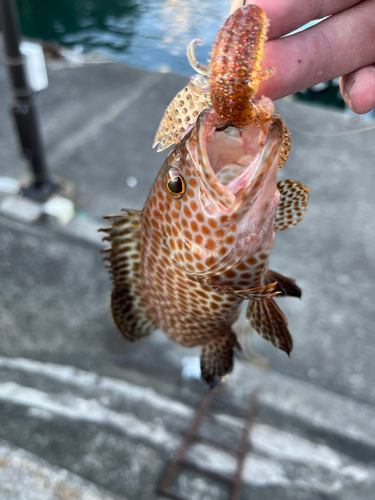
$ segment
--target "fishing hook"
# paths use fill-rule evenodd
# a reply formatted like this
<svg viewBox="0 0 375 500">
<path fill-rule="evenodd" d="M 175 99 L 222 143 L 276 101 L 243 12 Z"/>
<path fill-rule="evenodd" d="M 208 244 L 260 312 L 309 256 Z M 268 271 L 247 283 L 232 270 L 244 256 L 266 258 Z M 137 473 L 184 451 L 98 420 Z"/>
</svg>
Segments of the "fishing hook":
<svg viewBox="0 0 375 500">
<path fill-rule="evenodd" d="M 225 123 L 225 124 L 218 127 L 216 127 L 216 131 L 219 132 L 225 131 L 230 125 L 231 127 L 232 121 L 233 120 L 229 120 L 229 121 Z"/>
</svg>

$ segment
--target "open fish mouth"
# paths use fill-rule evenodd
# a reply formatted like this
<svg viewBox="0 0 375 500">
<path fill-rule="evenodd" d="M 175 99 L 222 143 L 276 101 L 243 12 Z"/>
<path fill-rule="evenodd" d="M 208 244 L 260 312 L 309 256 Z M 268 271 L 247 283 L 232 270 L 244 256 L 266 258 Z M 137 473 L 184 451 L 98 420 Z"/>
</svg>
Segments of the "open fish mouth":
<svg viewBox="0 0 375 500">
<path fill-rule="evenodd" d="M 196 164 L 202 181 L 212 198 L 217 200 L 223 210 L 232 212 L 239 209 L 241 203 L 251 195 L 254 202 L 254 194 L 259 193 L 270 169 L 278 162 L 278 158 L 284 135 L 284 128 L 281 120 L 276 117 L 270 126 L 264 145 L 260 145 L 259 137 L 261 132 L 257 124 L 252 124 L 240 129 L 230 126 L 223 131 L 216 131 L 218 118 L 214 110 L 203 111 L 197 120 L 196 131 L 197 146 L 196 151 Z M 254 186 L 259 188 L 254 191 Z"/>
<path fill-rule="evenodd" d="M 264 141 L 260 143 L 260 129 L 255 123 L 242 128 L 229 127 L 222 131 L 216 131 L 220 119 L 213 109 L 203 111 L 199 116 L 195 127 L 187 138 L 186 146 L 194 167 L 194 175 L 199 181 L 199 189 L 195 190 L 196 206 L 200 207 L 202 230 L 198 241 L 192 235 L 183 210 L 179 221 L 180 225 L 179 229 L 175 228 L 176 238 L 184 242 L 185 246 L 191 253 L 189 262 L 175 259 L 176 263 L 183 266 L 187 274 L 203 277 L 211 277 L 226 272 L 259 250 L 266 241 L 273 242 L 273 215 L 279 200 L 279 193 L 277 187 L 277 174 L 280 152 L 284 137 L 284 124 L 277 116 L 271 123 Z M 172 257 L 177 253 L 173 249 L 178 243 L 169 246 Z M 213 236 L 208 226 L 218 229 Z"/>
</svg>

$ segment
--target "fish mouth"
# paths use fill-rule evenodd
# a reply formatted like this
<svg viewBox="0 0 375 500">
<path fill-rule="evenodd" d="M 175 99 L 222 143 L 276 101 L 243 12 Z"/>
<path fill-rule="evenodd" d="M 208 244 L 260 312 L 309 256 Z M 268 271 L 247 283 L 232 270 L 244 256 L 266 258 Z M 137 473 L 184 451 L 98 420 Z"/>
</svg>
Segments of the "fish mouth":
<svg viewBox="0 0 375 500">
<path fill-rule="evenodd" d="M 252 194 L 254 199 L 254 186 L 258 180 L 260 191 L 268 172 L 278 159 L 278 157 L 284 136 L 284 128 L 281 119 L 276 117 L 270 126 L 266 137 L 260 137 L 261 131 L 255 123 L 242 128 L 238 128 L 230 126 L 223 131 L 217 131 L 218 121 L 218 116 L 214 110 L 204 110 L 198 118 L 196 128 L 196 164 L 202 181 L 210 196 L 217 201 L 223 210 L 232 212 L 240 209 L 242 202 Z"/>
<path fill-rule="evenodd" d="M 183 228 L 186 221 L 182 214 L 181 225 L 181 239 L 199 262 L 199 268 L 186 263 L 185 272 L 193 276 L 205 278 L 219 275 L 234 267 L 262 248 L 273 242 L 273 214 L 279 199 L 277 187 L 277 175 L 279 156 L 284 137 L 284 126 L 282 121 L 277 117 L 272 121 L 264 138 L 260 137 L 260 129 L 255 123 L 242 128 L 229 127 L 220 131 L 220 119 L 214 110 L 210 109 L 201 113 L 186 142 L 187 149 L 194 166 L 194 175 L 199 182 L 199 188 L 196 192 L 200 212 L 211 227 L 219 228 L 214 237 L 215 241 L 207 235 L 212 234 L 207 226 L 198 243 L 192 236 L 190 230 L 186 230 L 190 236 L 186 239 Z"/>
</svg>

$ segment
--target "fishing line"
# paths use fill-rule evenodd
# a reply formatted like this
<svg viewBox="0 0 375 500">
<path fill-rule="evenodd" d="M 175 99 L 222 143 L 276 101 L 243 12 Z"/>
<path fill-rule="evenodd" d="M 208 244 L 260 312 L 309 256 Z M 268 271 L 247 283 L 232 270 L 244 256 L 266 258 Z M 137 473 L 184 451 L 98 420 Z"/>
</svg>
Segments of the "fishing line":
<svg viewBox="0 0 375 500">
<path fill-rule="evenodd" d="M 324 133 L 320 133 L 308 132 L 295 129 L 291 128 L 288 127 L 290 131 L 294 133 L 298 133 L 302 135 L 314 137 L 338 137 L 352 135 L 359 133 L 363 133 L 367 131 L 373 130 L 375 129 L 375 125 L 372 125 L 372 126 L 365 128 L 360 129 L 353 131 L 344 132 L 331 134 Z"/>
</svg>

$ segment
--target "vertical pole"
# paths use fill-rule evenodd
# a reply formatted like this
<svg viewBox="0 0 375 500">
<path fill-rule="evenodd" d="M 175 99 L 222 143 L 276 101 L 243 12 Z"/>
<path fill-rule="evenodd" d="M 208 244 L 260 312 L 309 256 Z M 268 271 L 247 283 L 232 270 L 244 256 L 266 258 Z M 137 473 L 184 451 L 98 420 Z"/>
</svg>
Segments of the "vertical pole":
<svg viewBox="0 0 375 500">
<path fill-rule="evenodd" d="M 29 161 L 33 176 L 33 180 L 31 186 L 23 190 L 23 194 L 41 201 L 46 200 L 57 188 L 49 175 L 41 136 L 37 112 L 34 103 L 33 94 L 29 86 L 26 75 L 24 58 L 19 49 L 20 37 L 19 19 L 14 0 L 0 0 L 0 13 L 1 25 L 3 33 L 5 54 L 5 61 L 9 71 L 14 98 L 14 104 L 12 109 L 23 153 Z"/>
</svg>

